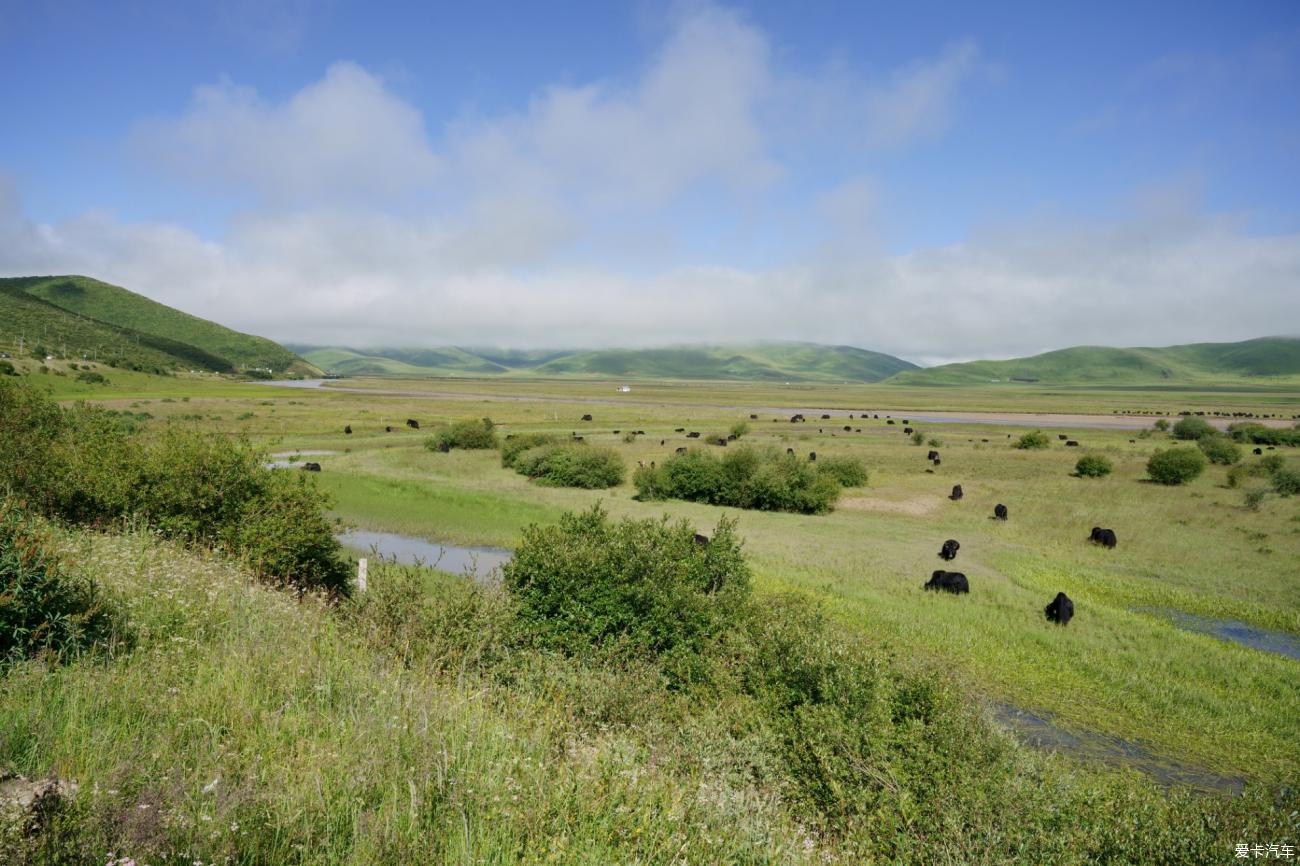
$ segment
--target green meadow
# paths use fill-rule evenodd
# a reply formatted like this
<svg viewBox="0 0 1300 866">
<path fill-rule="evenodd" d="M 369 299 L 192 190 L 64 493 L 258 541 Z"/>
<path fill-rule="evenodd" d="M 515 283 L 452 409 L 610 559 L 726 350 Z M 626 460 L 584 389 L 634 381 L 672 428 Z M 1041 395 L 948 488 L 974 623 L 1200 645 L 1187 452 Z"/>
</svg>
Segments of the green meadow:
<svg viewBox="0 0 1300 866">
<path fill-rule="evenodd" d="M 977 728 L 1009 750 L 1031 790 L 1104 791 L 1142 809 L 1215 801 L 1245 827 L 1295 841 L 1296 824 L 1254 826 L 1246 804 L 1295 786 L 1300 758 L 1300 661 L 1178 628 L 1175 612 L 1231 620 L 1300 638 L 1300 499 L 1270 493 L 1248 508 L 1244 493 L 1267 482 L 1255 476 L 1231 487 L 1226 466 L 1212 465 L 1190 484 L 1169 488 L 1145 480 L 1145 461 L 1174 441 L 1131 417 L 1132 430 L 1042 422 L 1051 446 L 1022 452 L 1011 445 L 1030 426 L 1006 423 L 922 423 L 907 412 L 1090 413 L 1092 422 L 1132 412 L 1230 411 L 1291 416 L 1300 411 L 1300 393 L 1282 388 L 1250 390 L 778 385 L 655 381 L 619 394 L 611 381 L 351 379 L 307 389 L 112 372 L 104 386 L 33 372 L 58 397 L 146 415 L 146 429 L 176 422 L 247 437 L 270 453 L 321 450 L 319 484 L 342 524 L 455 544 L 515 546 L 525 528 L 598 503 L 614 518 L 681 517 L 706 534 L 724 517 L 735 518 L 760 598 L 795 592 L 897 670 L 941 678 Z M 161 789 L 238 772 L 284 794 L 247 791 L 264 808 L 259 847 L 239 847 L 239 828 L 218 827 L 222 851 L 253 851 L 239 862 L 407 862 L 423 832 L 443 862 L 793 862 L 820 857 L 855 863 L 879 857 L 805 837 L 796 813 L 767 801 L 703 809 L 692 792 L 718 783 L 704 760 L 683 776 L 647 757 L 634 721 L 592 731 L 555 687 L 478 681 L 467 667 L 392 666 L 323 610 L 244 585 L 234 566 L 127 536 L 68 541 L 164 638 L 144 643 L 167 662 L 154 669 L 138 657 L 11 675 L 5 689 L 0 759 L 31 775 L 57 771 L 109 787 L 140 759 Z M 674 501 L 637 502 L 630 470 L 669 457 L 678 447 L 711 448 L 675 429 L 722 434 L 742 419 L 750 424 L 744 442 L 861 459 L 870 471 L 866 486 L 845 490 L 833 512 L 819 516 L 745 511 Z M 574 433 L 624 456 L 629 479 L 605 492 L 543 487 L 502 466 L 497 451 L 432 452 L 424 441 L 453 420 L 491 417 L 500 433 Z M 1073 734 L 1135 744 L 1151 757 L 1240 782 L 1247 793 L 1166 791 L 1123 763 L 1020 745 L 994 718 L 1003 705 L 1024 709 Z M 1041 862 L 1158 862 L 1133 855 L 1135 842 L 1098 845 L 1080 841 Z M 935 862 L 999 861 L 1007 856 L 992 826 Z M 968 575 L 969 596 L 924 592 L 921 584 L 939 567 Z M 192 791 L 181 797 L 197 851 L 214 805 Z M 449 777 L 472 781 L 473 795 L 435 808 L 437 831 L 422 823 Z M 1075 619 L 1065 628 L 1045 621 L 1042 608 L 1060 590 L 1075 600 Z M 1085 453 L 1107 456 L 1115 471 L 1102 479 L 1073 477 L 1074 462 Z M 459 578 L 426 574 L 411 591 L 452 595 Z M 1092 526 L 1114 528 L 1120 543 L 1111 551 L 1087 542 Z M 960 554 L 950 565 L 935 555 L 948 537 L 961 541 Z M 798 424 L 763 408 L 802 408 L 809 420 Z M 346 801 L 349 774 L 366 780 L 358 802 Z M 684 840 L 660 824 L 666 815 L 682 815 Z M 820 419 L 820 408 L 882 416 Z M 606 688 L 590 670 L 570 683 Z M 905 419 L 924 434 L 920 446 L 903 432 Z M 610 842 L 654 833 L 647 846 Z M 1288 465 L 1300 469 L 1300 454 L 1279 447 Z M 1009 521 L 991 519 L 998 503 L 1009 506 Z M 112 752 L 139 743 L 135 758 Z M 378 567 L 371 584 L 397 573 Z"/>
</svg>

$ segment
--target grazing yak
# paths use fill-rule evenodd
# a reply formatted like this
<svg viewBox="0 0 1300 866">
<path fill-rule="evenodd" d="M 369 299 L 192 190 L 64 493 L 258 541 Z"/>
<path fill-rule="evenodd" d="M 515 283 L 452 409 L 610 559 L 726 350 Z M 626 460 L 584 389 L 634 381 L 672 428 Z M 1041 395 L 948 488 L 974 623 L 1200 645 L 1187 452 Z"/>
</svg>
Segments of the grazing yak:
<svg viewBox="0 0 1300 866">
<path fill-rule="evenodd" d="M 345 425 L 344 432 L 345 434 L 350 435 L 353 433 L 352 429 L 350 425 Z"/>
<path fill-rule="evenodd" d="M 686 454 L 688 449 L 685 446 L 675 448 L 675 454 L 679 455 Z"/>
<path fill-rule="evenodd" d="M 386 433 L 390 433 L 394 431 L 394 428 L 391 426 L 385 426 L 385 431 Z"/>
<path fill-rule="evenodd" d="M 1117 539 L 1113 530 L 1099 527 L 1092 527 L 1089 541 L 1099 544 L 1111 549 L 1115 548 L 1117 544 Z"/>
<path fill-rule="evenodd" d="M 849 425 L 844 425 L 843 430 L 845 432 L 851 432 L 852 430 L 851 426 Z"/>
<path fill-rule="evenodd" d="M 1253 454 L 1256 455 L 1261 455 L 1263 454 L 1263 450 L 1261 448 L 1257 447 L 1253 449 Z"/>
<path fill-rule="evenodd" d="M 406 426 L 412 429 L 421 429 L 418 421 L 414 419 L 406 419 Z"/>
<path fill-rule="evenodd" d="M 911 435 L 914 431 L 915 430 L 911 427 L 905 427 L 903 431 L 906 435 Z"/>
<path fill-rule="evenodd" d="M 927 455 L 927 460 L 934 460 L 939 459 L 940 453 L 936 450 L 930 450 Z"/>
<path fill-rule="evenodd" d="M 685 428 L 683 427 L 677 427 L 679 428 L 674 428 L 674 432 L 680 433 L 685 432 Z M 617 433 L 620 431 L 615 431 L 613 432 Z"/>
<path fill-rule="evenodd" d="M 1065 444 L 1068 447 L 1079 447 L 1079 442 L 1074 440 L 1067 440 Z"/>
<path fill-rule="evenodd" d="M 756 420 L 758 419 L 758 415 L 753 413 L 751 413 L 748 417 L 752 420 Z"/>
<path fill-rule="evenodd" d="M 694 533 L 694 542 L 701 547 L 707 546 L 710 542 L 710 538 L 708 536 L 698 533 Z"/>
<path fill-rule="evenodd" d="M 1074 605 L 1071 599 L 1063 592 L 1058 592 L 1055 598 L 1045 608 L 1045 614 L 1047 619 L 1062 626 L 1067 625 L 1074 615 Z"/>
<path fill-rule="evenodd" d="M 788 446 L 786 454 L 791 456 L 795 453 L 793 448 Z"/>
<path fill-rule="evenodd" d="M 661 439 L 661 444 L 660 442 L 661 447 L 666 445 L 666 441 L 665 439 Z"/>
<path fill-rule="evenodd" d="M 686 434 L 686 438 L 699 439 L 701 434 L 697 431 L 693 431 Z"/>
<path fill-rule="evenodd" d="M 810 462 L 815 462 L 817 458 L 816 452 L 810 452 L 808 458 Z"/>
<path fill-rule="evenodd" d="M 316 462 L 305 462 L 301 467 L 302 471 L 320 472 L 321 468 L 320 464 Z"/>
<path fill-rule="evenodd" d="M 1066 441 L 1068 438 L 1068 436 L 1064 434 L 1058 434 L 1058 440 L 1061 441 Z"/>
<path fill-rule="evenodd" d="M 1006 506 L 1002 504 L 996 504 L 994 511 L 994 519 L 1007 521 L 1008 517 L 1008 510 Z"/>
<path fill-rule="evenodd" d="M 938 556 L 945 561 L 951 561 L 955 558 L 960 547 L 959 542 L 954 539 L 948 539 L 943 544 Z"/>
<path fill-rule="evenodd" d="M 959 484 L 953 486 L 951 493 L 949 497 L 952 501 L 960 501 L 963 497 L 963 493 L 962 486 Z"/>
<path fill-rule="evenodd" d="M 795 414 L 790 417 L 790 423 L 804 422 L 806 420 L 802 414 Z"/>
<path fill-rule="evenodd" d="M 927 590 L 940 590 L 958 594 L 969 593 L 969 583 L 964 573 L 935 570 L 930 579 L 923 587 Z"/>
<path fill-rule="evenodd" d="M 941 465 L 941 461 L 939 457 L 935 457 L 932 461 L 933 465 L 937 466 Z"/>
<path fill-rule="evenodd" d="M 593 420 L 591 413 L 582 415 L 580 420 L 584 422 L 589 422 Z"/>
<path fill-rule="evenodd" d="M 615 435 L 617 435 L 621 433 L 621 429 L 615 429 L 611 432 Z"/>
<path fill-rule="evenodd" d="M 886 421 L 887 425 L 894 425 L 895 421 L 892 419 L 887 419 Z"/>
<path fill-rule="evenodd" d="M 821 417 L 822 420 L 827 420 L 831 418 L 832 417 L 828 414 L 822 414 Z"/>
</svg>

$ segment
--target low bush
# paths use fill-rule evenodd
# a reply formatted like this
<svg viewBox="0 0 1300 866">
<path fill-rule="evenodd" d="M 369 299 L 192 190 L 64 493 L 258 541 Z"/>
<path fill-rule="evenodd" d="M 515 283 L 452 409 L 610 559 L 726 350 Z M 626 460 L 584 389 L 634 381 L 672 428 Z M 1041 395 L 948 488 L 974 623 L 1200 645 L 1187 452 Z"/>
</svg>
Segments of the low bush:
<svg viewBox="0 0 1300 866">
<path fill-rule="evenodd" d="M 739 447 L 730 450 L 720 458 L 707 451 L 692 450 L 664 461 L 658 468 L 643 467 L 634 472 L 633 481 L 642 500 L 671 498 L 751 509 L 811 513 L 823 513 L 832 509 L 842 487 L 832 474 L 818 471 L 817 464 L 770 448 Z"/>
<path fill-rule="evenodd" d="M 16 369 L 12 363 L 7 360 L 0 360 L 0 375 L 14 376 L 18 375 Z"/>
<path fill-rule="evenodd" d="M 1240 447 L 1229 438 L 1218 434 L 1204 436 L 1197 441 L 1197 445 L 1211 463 L 1231 466 L 1239 462 L 1242 455 Z"/>
<path fill-rule="evenodd" d="M 172 425 L 156 432 L 141 431 L 135 419 L 81 403 L 65 411 L 26 385 L 0 383 L 0 485 L 26 500 L 45 515 L 78 524 L 105 526 L 131 519 L 141 520 L 160 534 L 192 544 L 218 548 L 247 560 L 256 572 L 273 582 L 346 593 L 348 571 L 324 513 L 329 501 L 305 476 L 280 473 L 265 467 L 265 455 L 244 440 Z"/>
<path fill-rule="evenodd" d="M 93 371 L 80 371 L 75 378 L 77 381 L 89 384 L 106 384 L 108 380 L 101 374 Z"/>
<path fill-rule="evenodd" d="M 1165 432 L 1169 430 L 1170 424 L 1167 419 L 1162 418 L 1157 420 L 1153 423 L 1153 427 L 1156 431 Z"/>
<path fill-rule="evenodd" d="M 1016 442 L 1014 447 L 1018 449 L 1027 450 L 1047 449 L 1050 445 L 1050 438 L 1040 430 L 1036 430 L 1031 432 L 1023 434 Z"/>
<path fill-rule="evenodd" d="M 529 434 L 515 434 L 503 440 L 500 445 L 500 449 L 502 466 L 506 468 L 515 468 L 515 461 L 520 454 L 543 445 L 555 444 L 560 442 L 560 437 L 551 434 L 531 433 Z"/>
<path fill-rule="evenodd" d="M 745 421 L 739 421 L 732 425 L 730 429 L 730 435 L 738 440 L 750 432 L 750 425 Z"/>
<path fill-rule="evenodd" d="M 54 551 L 48 535 L 15 499 L 0 499 L 0 666 L 24 657 L 47 656 L 64 661 L 98 647 L 105 647 L 125 638 L 120 618 L 106 601 L 93 581 L 70 573 Z"/>
<path fill-rule="evenodd" d="M 1189 415 L 1183 417 L 1172 426 L 1172 435 L 1176 438 L 1182 440 L 1197 440 L 1214 433 L 1214 428 L 1201 417 Z"/>
<path fill-rule="evenodd" d="M 1300 446 L 1300 425 L 1290 428 L 1278 428 L 1268 427 L 1257 423 L 1250 422 L 1233 424 L 1228 427 L 1229 436 L 1240 442 L 1257 445 L 1290 446 Z"/>
<path fill-rule="evenodd" d="M 579 443 L 541 445 L 516 455 L 512 464 L 516 471 L 546 486 L 598 489 L 616 486 L 622 483 L 626 472 L 623 458 L 612 449 L 594 447 Z"/>
<path fill-rule="evenodd" d="M 598 504 L 586 512 L 564 514 L 556 525 L 527 527 L 511 561 L 503 567 L 503 581 L 517 605 L 518 618 L 544 646 L 574 655 L 615 643 L 633 658 L 699 652 L 714 634 L 725 630 L 736 618 L 750 593 L 750 575 L 731 521 L 720 520 L 708 544 L 697 544 L 694 529 L 686 521 L 610 519 Z"/>
<path fill-rule="evenodd" d="M 1075 474 L 1080 477 L 1091 478 L 1098 478 L 1107 476 L 1112 472 L 1113 468 L 1111 461 L 1106 457 L 1099 455 L 1086 455 L 1079 458 L 1075 467 Z"/>
<path fill-rule="evenodd" d="M 426 441 L 426 447 L 430 450 L 447 450 L 457 448 L 471 450 L 491 449 L 497 447 L 497 439 L 493 423 L 489 417 L 480 419 L 465 419 L 454 423 L 450 426 L 439 431 L 432 437 Z"/>
<path fill-rule="evenodd" d="M 1148 460 L 1147 469 L 1149 477 L 1158 483 L 1168 485 L 1179 485 L 1193 480 L 1203 472 L 1207 464 L 1206 457 L 1195 447 L 1177 447 L 1166 450 L 1158 451 Z"/>
<path fill-rule="evenodd" d="M 1300 470 L 1293 468 L 1280 468 L 1272 474 L 1273 491 L 1284 497 L 1300 494 Z"/>
<path fill-rule="evenodd" d="M 868 472 L 866 467 L 859 458 L 847 456 L 821 456 L 816 463 L 817 471 L 822 474 L 833 478 L 844 488 L 865 486 L 868 481 Z"/>
</svg>

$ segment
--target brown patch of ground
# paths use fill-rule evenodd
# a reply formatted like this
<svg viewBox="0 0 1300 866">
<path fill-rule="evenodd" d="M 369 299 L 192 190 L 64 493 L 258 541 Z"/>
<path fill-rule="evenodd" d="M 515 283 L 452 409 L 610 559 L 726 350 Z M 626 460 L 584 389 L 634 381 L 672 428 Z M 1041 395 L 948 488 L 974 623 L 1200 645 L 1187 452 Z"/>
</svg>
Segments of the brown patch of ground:
<svg viewBox="0 0 1300 866">
<path fill-rule="evenodd" d="M 944 500 L 941 496 L 916 496 L 905 500 L 891 500 L 861 497 L 843 498 L 837 504 L 837 508 L 856 510 L 904 514 L 910 516 L 924 516 L 933 512 L 941 506 Z"/>
</svg>

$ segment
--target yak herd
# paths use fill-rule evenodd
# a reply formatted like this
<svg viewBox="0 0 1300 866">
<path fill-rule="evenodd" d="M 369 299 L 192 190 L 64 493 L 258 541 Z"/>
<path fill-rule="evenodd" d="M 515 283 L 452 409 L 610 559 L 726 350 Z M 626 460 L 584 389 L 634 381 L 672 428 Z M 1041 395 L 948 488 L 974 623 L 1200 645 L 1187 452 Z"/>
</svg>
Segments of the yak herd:
<svg viewBox="0 0 1300 866">
<path fill-rule="evenodd" d="M 935 570 L 923 588 L 927 590 L 939 590 L 957 594 L 967 594 L 970 590 L 969 579 L 961 572 Z M 1074 616 L 1074 602 L 1063 592 L 1058 592 L 1054 599 L 1043 609 L 1047 620 L 1065 626 Z M 1088 541 L 1112 550 L 1117 544 L 1115 532 L 1110 528 L 1093 527 Z M 946 539 L 937 555 L 947 563 L 956 558 L 960 545 L 956 539 Z M 1008 521 L 1009 513 L 1006 505 L 999 503 L 994 508 L 993 520 Z M 961 484 L 952 487 L 949 497 L 953 502 L 962 501 L 964 494 Z M 925 458 L 935 466 L 941 465 L 940 452 L 930 449 Z M 673 432 L 684 433 L 688 439 L 699 439 L 702 435 L 696 431 L 686 432 L 685 427 L 677 427 Z M 1059 433 L 1057 438 L 1068 447 L 1078 447 L 1079 443 Z M 301 467 L 305 471 L 320 471 L 320 463 L 306 463 Z M 804 414 L 796 413 L 789 418 L 790 423 L 807 422 Z M 406 426 L 417 431 L 421 427 L 416 419 L 406 419 Z M 696 535 L 696 543 L 707 544 L 707 536 Z M 589 413 L 581 416 L 581 422 L 590 422 L 594 419 Z M 353 433 L 351 425 L 345 425 L 343 432 L 349 435 Z M 676 447 L 675 454 L 686 453 L 686 447 Z M 879 421 L 880 416 L 863 413 L 861 418 L 873 417 Z M 810 451 L 808 459 L 815 462 L 817 453 Z M 893 425 L 897 422 L 887 415 L 886 424 Z M 844 431 L 861 430 L 845 424 Z M 904 432 L 911 435 L 913 428 L 905 425 Z M 385 426 L 385 432 L 394 432 L 393 426 Z M 750 420 L 757 420 L 757 414 L 750 414 Z M 830 419 L 830 415 L 822 414 L 822 420 Z M 787 448 L 787 454 L 794 454 L 793 448 Z M 634 431 L 639 435 L 644 435 L 644 431 Z M 581 441 L 575 430 L 574 438 Z M 908 425 L 909 421 L 905 419 L 901 423 Z M 726 444 L 724 439 L 716 444 Z M 438 450 L 448 450 L 445 445 Z"/>
</svg>

